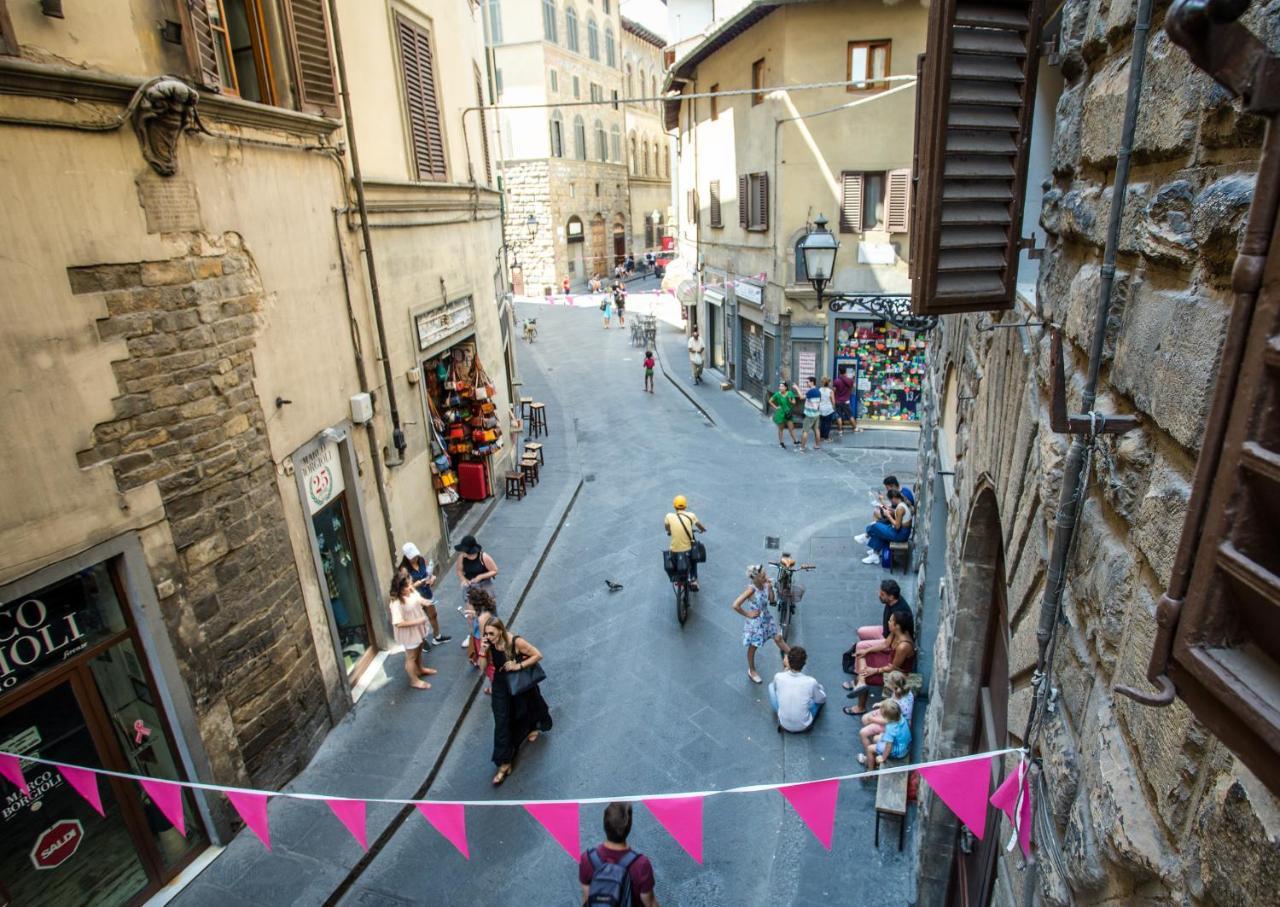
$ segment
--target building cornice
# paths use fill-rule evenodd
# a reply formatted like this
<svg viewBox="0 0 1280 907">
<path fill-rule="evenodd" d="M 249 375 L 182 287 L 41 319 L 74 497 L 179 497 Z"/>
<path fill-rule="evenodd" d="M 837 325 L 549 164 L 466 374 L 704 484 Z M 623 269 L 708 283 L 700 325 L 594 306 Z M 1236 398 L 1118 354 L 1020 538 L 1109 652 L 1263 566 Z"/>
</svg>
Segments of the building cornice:
<svg viewBox="0 0 1280 907">
<path fill-rule="evenodd" d="M 498 209 L 500 195 L 495 189 L 463 183 L 439 182 L 420 182 L 365 179 L 367 206 L 371 214 L 385 214 L 427 212 L 485 211 Z"/>
<path fill-rule="evenodd" d="M 666 46 L 666 40 L 637 22 L 625 16 L 621 16 L 622 30 L 654 46 L 660 50 Z"/>
</svg>

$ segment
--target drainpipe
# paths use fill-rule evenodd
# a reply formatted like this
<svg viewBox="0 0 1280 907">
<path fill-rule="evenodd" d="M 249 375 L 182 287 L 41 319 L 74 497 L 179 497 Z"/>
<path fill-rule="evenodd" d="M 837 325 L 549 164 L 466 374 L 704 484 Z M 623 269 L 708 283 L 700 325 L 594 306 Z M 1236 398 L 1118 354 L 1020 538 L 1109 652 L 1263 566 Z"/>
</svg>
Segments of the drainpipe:
<svg viewBox="0 0 1280 907">
<path fill-rule="evenodd" d="M 398 461 L 387 465 L 397 465 L 403 461 L 407 443 L 401 426 L 393 380 L 371 238 L 365 192 L 359 159 L 342 42 L 337 11 L 336 0 L 328 0 L 329 17 L 332 30 L 338 80 L 350 150 L 362 239 L 368 272 L 373 311 L 378 337 L 389 408 L 393 427 L 392 440 L 398 455 Z"/>
<path fill-rule="evenodd" d="M 1107 323 L 1110 313 L 1118 242 L 1130 168 L 1130 163 L 1144 73 L 1147 40 L 1153 0 L 1140 0 L 1134 32 L 1125 110 L 1111 201 L 1087 376 L 1082 398 L 1081 412 L 1092 412 L 1096 397 Z M 1037 630 L 1038 653 L 1036 670 L 1039 680 L 1024 739 L 1030 747 L 1034 741 L 1028 739 L 1050 685 L 1045 680 L 1048 668 L 1047 655 L 1061 607 L 1066 566 L 1079 516 L 1087 448 L 1092 442 L 1077 434 L 1072 441 L 1065 465 L 1052 549 Z"/>
</svg>

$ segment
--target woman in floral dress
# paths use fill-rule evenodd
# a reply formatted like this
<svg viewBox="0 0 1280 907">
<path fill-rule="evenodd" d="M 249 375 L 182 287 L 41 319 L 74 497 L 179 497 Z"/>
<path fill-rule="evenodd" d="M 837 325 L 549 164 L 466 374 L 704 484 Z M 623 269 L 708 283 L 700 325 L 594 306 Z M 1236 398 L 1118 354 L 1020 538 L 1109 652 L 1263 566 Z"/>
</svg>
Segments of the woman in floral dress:
<svg viewBox="0 0 1280 907">
<path fill-rule="evenodd" d="M 776 643 L 781 653 L 785 654 L 790 648 L 783 638 L 769 608 L 770 603 L 776 600 L 772 585 L 762 565 L 751 565 L 746 569 L 750 585 L 734 600 L 733 609 L 746 619 L 743 634 L 743 645 L 747 647 L 748 676 L 753 683 L 760 684 L 762 680 L 755 667 L 755 652 L 771 639 Z"/>
</svg>

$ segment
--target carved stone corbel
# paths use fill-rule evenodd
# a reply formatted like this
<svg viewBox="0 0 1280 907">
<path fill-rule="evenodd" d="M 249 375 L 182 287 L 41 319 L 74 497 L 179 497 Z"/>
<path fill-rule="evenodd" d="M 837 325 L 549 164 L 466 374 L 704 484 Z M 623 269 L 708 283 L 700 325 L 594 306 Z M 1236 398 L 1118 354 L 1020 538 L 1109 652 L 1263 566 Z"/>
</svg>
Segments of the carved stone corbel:
<svg viewBox="0 0 1280 907">
<path fill-rule="evenodd" d="M 177 151 L 180 135 L 188 129 L 200 127 L 197 109 L 199 93 L 179 78 L 167 76 L 152 81 L 142 88 L 132 118 L 143 156 L 153 169 L 163 177 L 173 176 L 177 171 Z"/>
</svg>

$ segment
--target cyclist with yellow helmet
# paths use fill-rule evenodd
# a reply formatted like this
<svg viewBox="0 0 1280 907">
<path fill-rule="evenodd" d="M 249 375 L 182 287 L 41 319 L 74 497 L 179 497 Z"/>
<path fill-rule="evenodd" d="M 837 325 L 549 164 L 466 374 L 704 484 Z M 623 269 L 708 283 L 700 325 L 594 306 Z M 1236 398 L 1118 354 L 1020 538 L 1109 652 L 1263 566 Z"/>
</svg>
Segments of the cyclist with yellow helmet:
<svg viewBox="0 0 1280 907">
<path fill-rule="evenodd" d="M 697 564 L 690 555 L 694 539 L 695 530 L 705 532 L 707 528 L 687 506 L 687 501 L 684 495 L 677 495 L 673 500 L 674 512 L 669 512 L 664 519 L 664 529 L 671 538 L 669 549 L 678 568 L 687 569 L 689 588 L 696 591 L 698 587 L 697 576 Z"/>
</svg>

